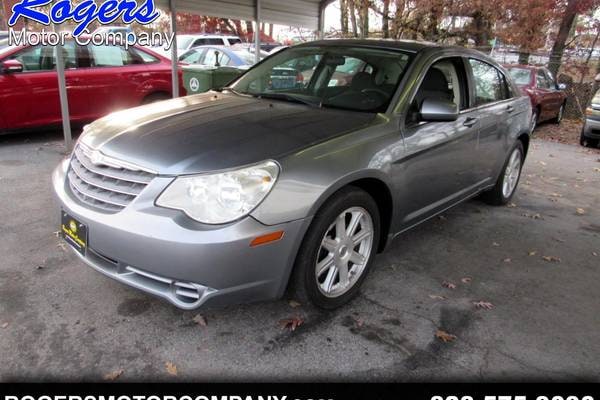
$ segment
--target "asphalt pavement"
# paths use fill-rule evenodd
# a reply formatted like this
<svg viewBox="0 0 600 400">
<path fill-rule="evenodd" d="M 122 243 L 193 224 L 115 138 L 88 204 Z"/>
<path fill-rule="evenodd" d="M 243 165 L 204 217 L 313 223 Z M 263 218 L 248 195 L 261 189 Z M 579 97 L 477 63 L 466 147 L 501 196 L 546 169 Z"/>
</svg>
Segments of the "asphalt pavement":
<svg viewBox="0 0 600 400">
<path fill-rule="evenodd" d="M 332 381 L 425 380 L 499 381 L 506 380 L 597 380 L 600 376 L 600 289 L 600 152 L 569 145 L 534 140 L 517 194 L 509 207 L 490 207 L 478 200 L 467 202 L 399 237 L 378 259 L 357 300 L 335 312 L 321 312 L 286 300 L 188 312 L 111 280 L 83 265 L 57 236 L 59 212 L 51 194 L 50 173 L 64 155 L 59 133 L 0 136 L 0 373 L 0 381 L 161 380 L 209 381 L 266 380 L 291 381 L 314 380 Z M 296 318 L 303 322 L 295 331 L 282 327 L 281 320 Z"/>
</svg>

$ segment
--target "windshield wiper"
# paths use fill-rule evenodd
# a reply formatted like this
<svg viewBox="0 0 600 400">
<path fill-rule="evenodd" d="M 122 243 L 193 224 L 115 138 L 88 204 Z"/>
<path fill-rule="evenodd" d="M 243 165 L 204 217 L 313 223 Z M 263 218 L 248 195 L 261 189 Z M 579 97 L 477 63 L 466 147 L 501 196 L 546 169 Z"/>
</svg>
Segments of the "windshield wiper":
<svg viewBox="0 0 600 400">
<path fill-rule="evenodd" d="M 294 95 L 289 93 L 259 93 L 254 96 L 259 98 L 270 99 L 274 99 L 290 101 L 301 103 L 308 105 L 312 107 L 321 108 L 322 106 L 321 102 L 317 103 Z"/>
</svg>

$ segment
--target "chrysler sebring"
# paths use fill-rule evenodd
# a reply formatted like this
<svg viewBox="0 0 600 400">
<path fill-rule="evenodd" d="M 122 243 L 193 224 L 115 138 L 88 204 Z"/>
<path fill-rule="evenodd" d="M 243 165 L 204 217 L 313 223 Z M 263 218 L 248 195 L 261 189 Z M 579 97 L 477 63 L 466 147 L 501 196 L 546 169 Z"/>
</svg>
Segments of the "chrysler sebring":
<svg viewBox="0 0 600 400">
<path fill-rule="evenodd" d="M 506 71 L 489 57 L 472 50 L 411 42 L 334 40 L 306 43 L 278 52 L 252 68 L 228 86 L 217 91 L 160 102 L 111 114 L 87 126 L 70 156 L 53 173 L 53 185 L 61 206 L 61 232 L 78 256 L 92 268 L 123 283 L 164 298 L 180 308 L 192 309 L 200 306 L 274 299 L 289 293 L 295 298 L 329 310 L 352 300 L 366 278 L 376 256 L 399 234 L 463 201 L 478 195 L 494 206 L 507 203 L 515 192 L 529 144 L 530 100 L 519 91 Z M 279 71 L 295 68 L 289 83 L 281 84 Z"/>
</svg>

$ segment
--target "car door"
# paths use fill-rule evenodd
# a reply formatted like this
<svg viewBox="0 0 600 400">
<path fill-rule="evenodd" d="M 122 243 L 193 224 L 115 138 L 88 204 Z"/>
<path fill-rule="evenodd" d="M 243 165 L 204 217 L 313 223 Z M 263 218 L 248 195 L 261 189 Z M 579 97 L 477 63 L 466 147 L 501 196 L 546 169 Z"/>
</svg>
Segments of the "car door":
<svg viewBox="0 0 600 400">
<path fill-rule="evenodd" d="M 33 127 L 56 124 L 61 121 L 60 102 L 56 69 L 56 55 L 57 47 L 37 45 L 23 49 L 8 56 L 7 59 L 15 59 L 23 64 L 23 72 L 0 75 L 0 102 L 4 116 L 5 129 L 25 129 Z M 77 87 L 81 74 L 77 69 L 78 60 L 76 54 L 74 41 L 68 41 L 62 49 L 65 66 L 65 76 L 71 121 L 81 119 L 84 104 Z"/>
<path fill-rule="evenodd" d="M 479 113 L 469 108 L 468 82 L 463 59 L 459 57 L 441 59 L 430 66 L 422 76 L 422 82 L 412 101 L 403 132 L 405 146 L 408 158 L 396 175 L 402 178 L 399 196 L 403 205 L 402 209 L 405 213 L 401 218 L 402 227 L 410 226 L 467 197 L 475 191 L 477 182 L 473 172 L 478 161 L 476 155 L 479 124 Z M 427 97 L 438 98 L 445 98 L 456 103 L 460 111 L 456 121 L 440 122 L 425 122 L 420 120 L 419 107 Z"/>
<path fill-rule="evenodd" d="M 548 118 L 555 118 L 558 114 L 559 110 L 563 103 L 564 99 L 564 94 L 558 88 L 558 86 L 554 78 L 548 69 L 542 68 L 541 70 L 546 80 L 547 89 L 548 105 Z"/>
<path fill-rule="evenodd" d="M 90 67 L 86 69 L 86 85 L 90 98 L 94 105 L 91 111 L 93 119 L 101 117 L 115 111 L 140 105 L 144 95 L 143 84 L 150 75 L 144 62 L 131 51 L 127 51 L 124 47 L 115 45 L 95 45 L 89 44 L 87 48 L 90 56 Z"/>
<path fill-rule="evenodd" d="M 501 71 L 491 64 L 479 59 L 469 58 L 468 63 L 470 70 L 470 83 L 473 102 L 472 105 L 478 113 L 480 122 L 476 156 L 478 161 L 473 165 L 479 185 L 488 185 L 493 184 L 498 163 L 503 161 L 504 153 L 503 149 L 507 142 L 508 127 L 512 122 L 516 111 L 509 98 L 506 85 L 506 79 Z"/>
<path fill-rule="evenodd" d="M 542 68 L 536 71 L 536 92 L 537 92 L 540 110 L 540 121 L 546 120 L 552 117 L 555 113 L 555 102 L 554 97 L 552 91 L 551 84 L 545 74 Z"/>
</svg>

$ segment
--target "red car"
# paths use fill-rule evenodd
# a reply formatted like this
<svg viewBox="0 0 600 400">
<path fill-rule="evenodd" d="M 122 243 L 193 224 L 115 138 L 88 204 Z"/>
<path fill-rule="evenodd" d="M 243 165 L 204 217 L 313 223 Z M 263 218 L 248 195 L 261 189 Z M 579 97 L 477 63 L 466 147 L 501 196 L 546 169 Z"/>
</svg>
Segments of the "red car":
<svg viewBox="0 0 600 400">
<path fill-rule="evenodd" d="M 171 61 L 147 49 L 131 45 L 128 50 L 118 45 L 93 45 L 81 46 L 71 39 L 65 45 L 63 50 L 70 117 L 73 123 L 82 124 L 99 118 L 114 111 L 169 98 L 171 97 Z M 55 68 L 56 47 L 40 45 L 36 46 L 0 48 L 0 133 L 4 133 L 60 124 L 61 120 L 57 75 Z M 185 94 L 185 90 L 182 85 L 181 71 L 179 71 L 180 93 Z"/>
<path fill-rule="evenodd" d="M 563 84 L 557 84 L 549 70 L 545 68 L 526 65 L 507 65 L 504 67 L 508 70 L 514 81 L 521 89 L 525 93 L 530 96 L 532 107 L 531 132 L 533 132 L 539 122 L 551 120 L 559 124 L 563 117 L 567 96 L 564 91 L 567 87 Z"/>
</svg>

